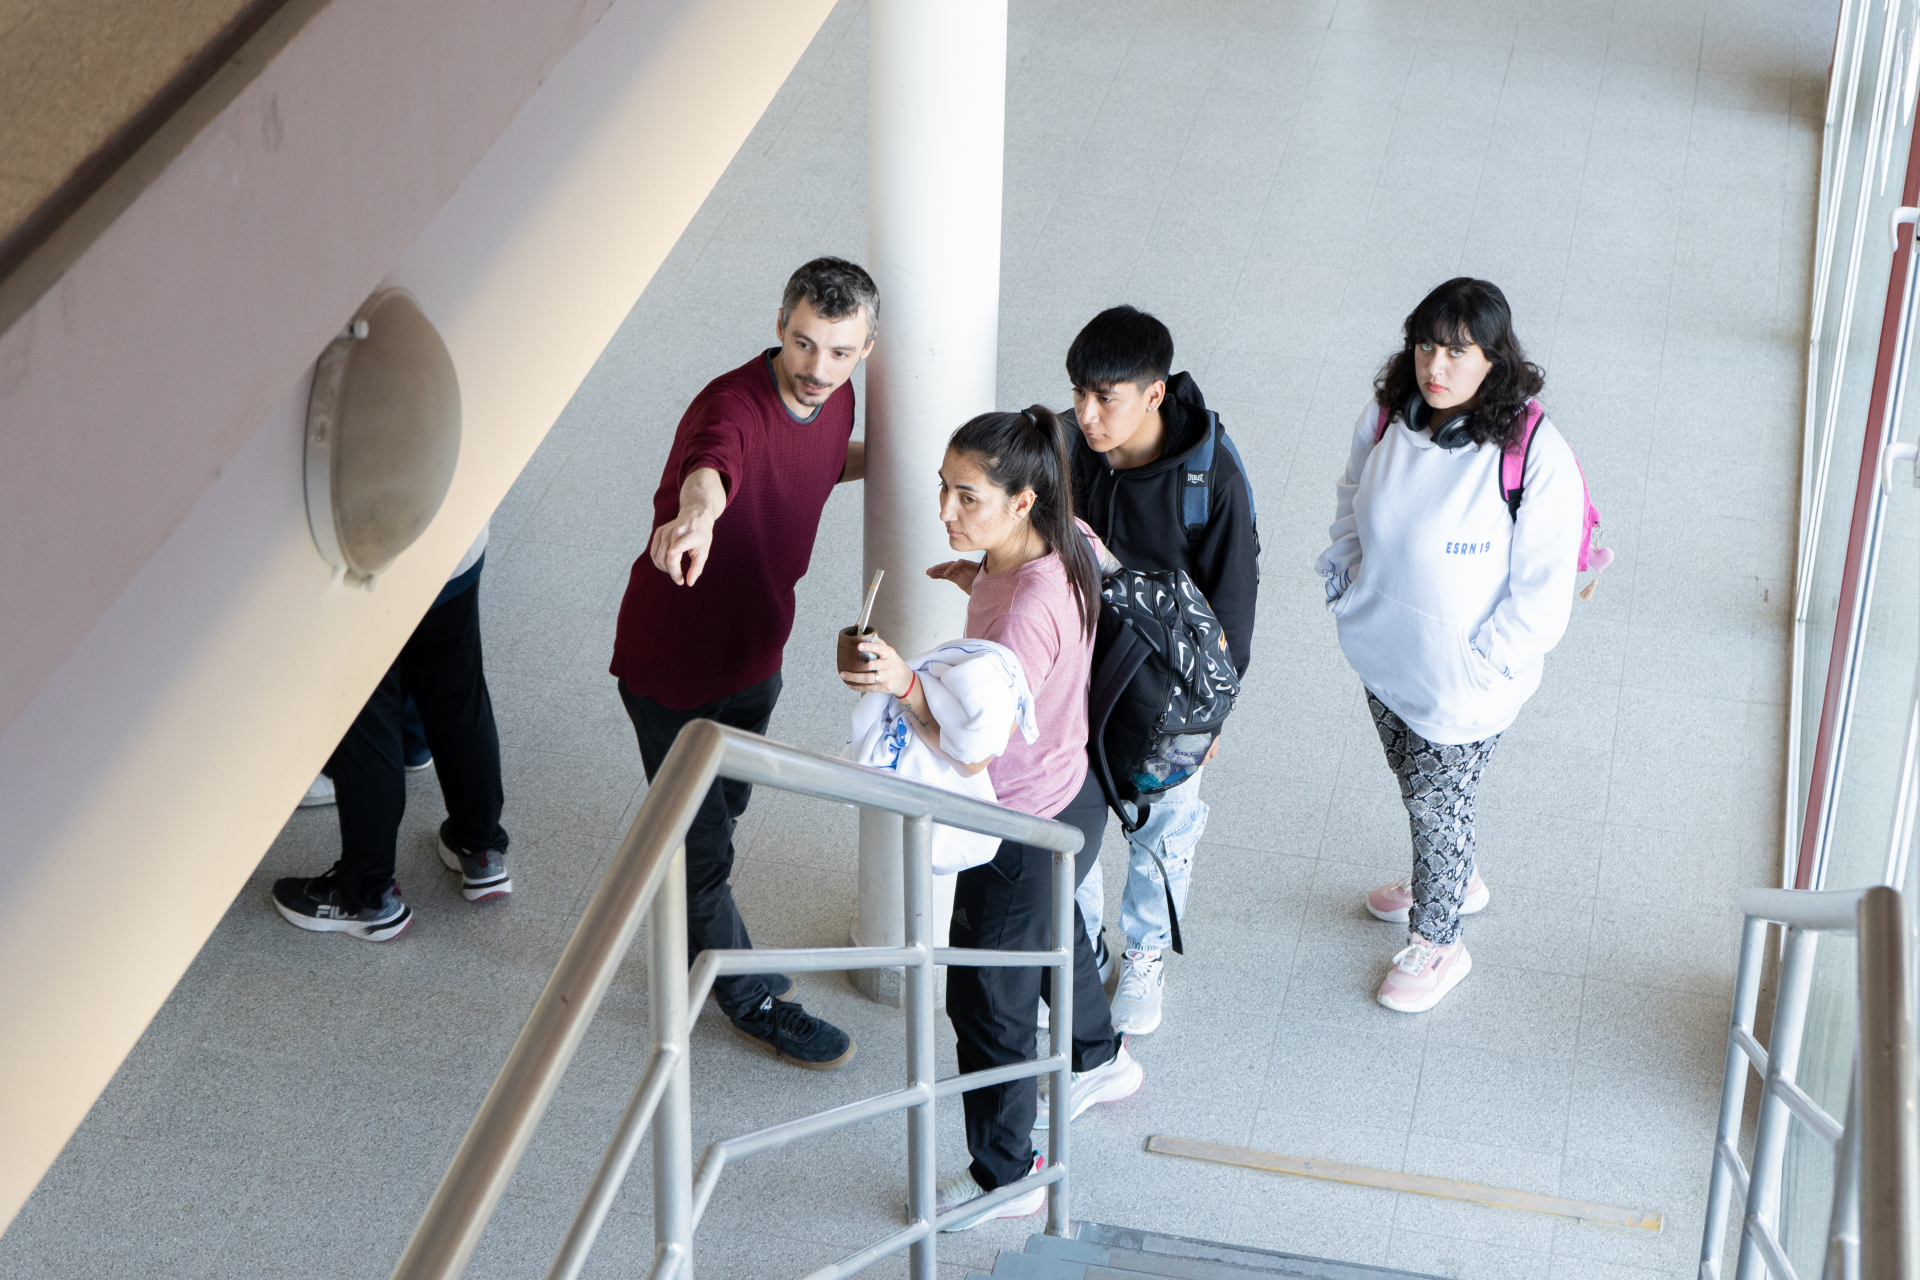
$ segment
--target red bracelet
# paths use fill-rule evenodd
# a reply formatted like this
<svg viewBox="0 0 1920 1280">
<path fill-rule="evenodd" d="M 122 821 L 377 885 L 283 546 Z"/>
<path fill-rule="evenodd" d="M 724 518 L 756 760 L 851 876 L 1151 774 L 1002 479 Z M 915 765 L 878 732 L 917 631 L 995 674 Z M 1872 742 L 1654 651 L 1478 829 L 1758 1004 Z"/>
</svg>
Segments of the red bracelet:
<svg viewBox="0 0 1920 1280">
<path fill-rule="evenodd" d="M 909 699 L 917 681 L 917 671 L 910 671 L 910 681 L 908 689 L 898 696 L 903 703 Z"/>
</svg>

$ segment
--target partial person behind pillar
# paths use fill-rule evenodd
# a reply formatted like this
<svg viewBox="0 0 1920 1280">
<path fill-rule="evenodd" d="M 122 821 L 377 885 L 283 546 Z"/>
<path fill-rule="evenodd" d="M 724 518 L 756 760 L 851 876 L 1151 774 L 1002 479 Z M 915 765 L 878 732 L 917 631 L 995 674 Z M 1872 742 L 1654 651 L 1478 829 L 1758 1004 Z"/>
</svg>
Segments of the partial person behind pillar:
<svg viewBox="0 0 1920 1280">
<path fill-rule="evenodd" d="M 823 509 L 835 485 L 864 478 L 864 444 L 851 440 L 855 405 L 849 377 L 871 350 L 877 329 L 878 292 L 867 272 L 853 263 L 824 256 L 800 267 L 786 284 L 776 320 L 777 345 L 707 384 L 680 420 L 654 501 L 655 527 L 647 552 L 635 561 L 619 614 L 611 672 L 635 730 L 646 774 L 651 782 L 684 724 L 702 718 L 758 734 L 766 733 L 782 687 L 781 666 L 795 611 L 794 587 L 808 566 Z M 752 794 L 746 783 L 716 779 L 693 819 L 686 837 L 689 960 L 706 950 L 745 949 L 753 946 L 730 889 L 734 829 Z M 851 1037 L 793 1002 L 794 983 L 782 974 L 723 976 L 714 983 L 713 996 L 738 1033 L 793 1065 L 819 1070 L 843 1067 L 856 1053 Z"/>
<path fill-rule="evenodd" d="M 341 836 L 341 858 L 323 876 L 278 879 L 270 893 L 277 911 L 292 924 L 310 931 L 342 932 L 367 941 L 386 941 L 406 930 L 413 918 L 395 879 L 397 835 L 405 809 L 407 760 L 404 723 L 409 698 L 417 708 L 449 817 L 440 825 L 437 848 L 443 864 L 460 875 L 462 896 L 474 903 L 503 901 L 513 890 L 505 859 L 510 838 L 500 823 L 504 800 L 498 731 L 484 672 L 478 600 L 489 529 L 483 528 L 327 762 L 323 776 L 333 781 Z"/>
</svg>

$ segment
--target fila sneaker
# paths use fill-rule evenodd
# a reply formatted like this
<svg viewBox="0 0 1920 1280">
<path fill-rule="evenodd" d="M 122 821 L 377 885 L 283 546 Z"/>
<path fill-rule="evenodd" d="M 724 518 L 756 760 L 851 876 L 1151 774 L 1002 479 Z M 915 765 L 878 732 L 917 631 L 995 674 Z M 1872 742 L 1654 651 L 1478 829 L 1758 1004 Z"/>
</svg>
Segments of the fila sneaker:
<svg viewBox="0 0 1920 1280">
<path fill-rule="evenodd" d="M 469 902 L 480 903 L 504 900 L 512 893 L 512 881 L 506 869 L 504 850 L 490 849 L 471 851 L 459 848 L 450 841 L 448 835 L 449 822 L 442 822 L 438 837 L 438 850 L 444 865 L 462 875 L 462 896 Z"/>
<path fill-rule="evenodd" d="M 270 895 L 279 913 L 292 924 L 308 931 L 343 932 L 365 940 L 379 942 L 389 940 L 404 932 L 411 922 L 411 909 L 403 902 L 398 884 L 390 884 L 374 902 L 352 907 L 346 902 L 339 879 L 339 863 L 325 874 L 314 878 L 285 878 L 275 882 Z"/>
</svg>

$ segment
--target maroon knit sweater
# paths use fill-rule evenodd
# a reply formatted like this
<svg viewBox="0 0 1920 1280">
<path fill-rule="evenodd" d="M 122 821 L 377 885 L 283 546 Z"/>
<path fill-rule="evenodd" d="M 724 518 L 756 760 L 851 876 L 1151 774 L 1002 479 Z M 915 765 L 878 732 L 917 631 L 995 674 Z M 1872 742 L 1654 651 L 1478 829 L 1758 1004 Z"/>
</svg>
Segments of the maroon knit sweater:
<svg viewBox="0 0 1920 1280">
<path fill-rule="evenodd" d="M 634 563 L 618 620 L 611 670 L 630 690 L 674 710 L 688 710 L 748 688 L 778 672 L 795 612 L 794 586 L 808 567 L 823 507 L 844 469 L 855 414 L 852 384 L 843 385 L 805 422 L 795 419 L 780 397 L 766 352 L 707 385 L 688 407 L 679 424 L 654 500 L 654 528 L 672 521 L 679 513 L 679 490 L 687 474 L 704 466 L 718 470 L 727 491 L 727 506 L 715 526 L 711 552 L 699 580 L 691 587 L 675 585 L 644 551 Z"/>
</svg>

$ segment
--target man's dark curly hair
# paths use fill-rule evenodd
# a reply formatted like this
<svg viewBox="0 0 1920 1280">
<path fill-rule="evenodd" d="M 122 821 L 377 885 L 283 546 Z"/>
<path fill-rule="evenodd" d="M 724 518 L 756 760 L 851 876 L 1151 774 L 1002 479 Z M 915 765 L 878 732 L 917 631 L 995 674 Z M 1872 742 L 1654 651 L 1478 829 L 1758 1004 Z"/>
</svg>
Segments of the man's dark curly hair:
<svg viewBox="0 0 1920 1280">
<path fill-rule="evenodd" d="M 1544 387 L 1544 371 L 1527 360 L 1513 329 L 1510 307 L 1502 291 L 1489 281 L 1460 276 L 1439 285 L 1405 319 L 1403 348 L 1385 362 L 1375 380 L 1376 402 L 1393 416 L 1403 418 L 1412 397 L 1420 394 L 1415 367 L 1414 347 L 1427 342 L 1442 346 L 1477 344 L 1492 365 L 1477 394 L 1477 402 L 1466 427 L 1467 437 L 1477 444 L 1497 442 L 1504 448 L 1516 443 L 1523 427 L 1525 402 Z"/>
<path fill-rule="evenodd" d="M 869 274 L 857 264 L 835 257 L 820 257 L 806 263 L 795 271 L 785 286 L 780 309 L 780 319 L 783 325 L 800 301 L 806 300 L 822 318 L 831 321 L 841 320 L 864 308 L 868 324 L 867 339 L 877 336 L 879 304 L 878 290 Z"/>
</svg>

